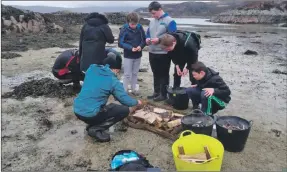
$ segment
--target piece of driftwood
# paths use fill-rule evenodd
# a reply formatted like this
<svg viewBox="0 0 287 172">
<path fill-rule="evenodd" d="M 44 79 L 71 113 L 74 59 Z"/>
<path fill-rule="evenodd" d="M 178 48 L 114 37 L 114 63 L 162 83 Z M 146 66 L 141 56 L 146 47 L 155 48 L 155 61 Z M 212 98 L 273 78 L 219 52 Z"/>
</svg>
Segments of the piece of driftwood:
<svg viewBox="0 0 287 172">
<path fill-rule="evenodd" d="M 163 137 L 171 140 L 174 141 L 178 138 L 177 134 L 172 134 L 163 130 L 159 129 L 158 129 L 155 127 L 153 127 L 148 124 L 144 123 L 140 123 L 136 124 L 130 121 L 129 118 L 125 118 L 124 121 L 125 124 L 132 128 L 138 129 L 145 130 L 152 132 L 159 135 Z"/>
<path fill-rule="evenodd" d="M 167 123 L 167 125 L 169 128 L 173 128 L 177 126 L 181 125 L 181 119 L 177 119 L 172 121 L 171 121 Z"/>
<path fill-rule="evenodd" d="M 179 155 L 183 156 L 184 155 L 185 155 L 184 147 L 181 145 L 179 145 L 178 148 Z"/>
<path fill-rule="evenodd" d="M 209 160 L 211 157 L 209 150 L 207 146 L 204 146 L 204 150 L 206 155 L 206 158 Z"/>
<path fill-rule="evenodd" d="M 153 111 L 155 113 L 161 114 L 164 113 L 169 112 L 167 110 L 159 108 L 154 108 Z"/>
<path fill-rule="evenodd" d="M 183 159 L 187 160 L 190 159 L 194 159 L 203 160 L 203 161 L 207 160 L 206 154 L 204 153 L 197 153 L 199 154 L 188 155 L 184 154 L 186 155 L 178 155 L 179 158 L 183 160 Z"/>
<path fill-rule="evenodd" d="M 173 113 L 173 116 L 176 117 L 183 117 L 184 115 L 176 113 Z"/>
</svg>

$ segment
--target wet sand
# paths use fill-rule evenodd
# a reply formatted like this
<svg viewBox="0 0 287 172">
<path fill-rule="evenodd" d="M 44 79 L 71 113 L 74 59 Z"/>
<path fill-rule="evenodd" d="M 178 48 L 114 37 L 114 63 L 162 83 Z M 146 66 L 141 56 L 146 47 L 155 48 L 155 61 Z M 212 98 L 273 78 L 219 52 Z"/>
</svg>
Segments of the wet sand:
<svg viewBox="0 0 287 172">
<path fill-rule="evenodd" d="M 231 153 L 225 151 L 222 169 L 224 171 L 238 170 L 243 171 L 247 170 L 258 171 L 281 171 L 286 165 L 286 132 L 287 96 L 286 92 L 287 80 L 287 75 L 272 73 L 275 69 L 286 71 L 287 62 L 286 51 L 286 35 L 281 30 L 261 28 L 234 30 L 227 29 L 219 30 L 215 28 L 195 27 L 202 37 L 202 48 L 199 53 L 199 59 L 214 69 L 218 71 L 230 87 L 232 100 L 226 109 L 217 114 L 221 116 L 228 115 L 240 116 L 248 120 L 253 120 L 253 125 L 244 151 L 240 153 Z M 108 143 L 97 143 L 84 132 L 85 124 L 77 119 L 73 113 L 73 97 L 64 99 L 40 97 L 36 98 L 28 97 L 23 100 L 7 99 L 2 99 L 2 171 L 47 170 L 86 170 L 87 168 L 99 170 L 108 170 L 111 156 L 118 150 L 127 149 L 133 149 L 146 156 L 150 163 L 164 170 L 175 170 L 171 148 L 172 142 L 168 140 L 149 132 L 129 128 L 127 132 L 118 132 L 112 133 L 112 141 Z M 29 50 L 25 52 L 14 52 L 23 56 L 11 59 L 2 59 L 2 94 L 11 91 L 11 87 L 18 85 L 26 81 L 48 77 L 54 78 L 50 71 L 55 59 L 50 57 L 59 55 L 65 48 L 54 47 L 37 50 Z M 142 99 L 152 93 L 152 75 L 148 60 L 148 52 L 143 53 L 141 68 L 149 67 L 148 72 L 139 73 L 139 78 L 144 80 L 139 83 Z M 243 54 L 247 49 L 259 52 L 257 56 Z M 280 137 L 276 137 L 272 129 L 283 131 Z M 184 77 L 182 86 L 189 86 L 188 77 Z M 118 26 L 113 26 L 114 34 L 117 30 Z M 173 67 L 170 71 L 172 84 Z M 68 44 L 78 45 L 77 41 Z"/>
</svg>

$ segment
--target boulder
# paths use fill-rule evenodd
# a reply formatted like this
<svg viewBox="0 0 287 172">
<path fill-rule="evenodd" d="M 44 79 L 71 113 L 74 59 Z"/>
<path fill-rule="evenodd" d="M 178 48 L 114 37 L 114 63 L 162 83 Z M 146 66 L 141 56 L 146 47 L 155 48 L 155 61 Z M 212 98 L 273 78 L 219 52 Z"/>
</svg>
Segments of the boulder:
<svg viewBox="0 0 287 172">
<path fill-rule="evenodd" d="M 24 20 L 24 15 L 19 15 L 19 22 L 23 22 Z"/>
<path fill-rule="evenodd" d="M 10 16 L 10 19 L 13 24 L 17 24 L 18 23 L 16 19 L 12 16 Z"/>
<path fill-rule="evenodd" d="M 287 23 L 281 23 L 277 26 L 282 27 L 287 27 Z"/>
<path fill-rule="evenodd" d="M 10 20 L 5 20 L 5 19 L 1 21 L 4 23 L 1 23 L 5 26 L 3 27 L 10 27 L 12 23 L 12 21 Z"/>
</svg>

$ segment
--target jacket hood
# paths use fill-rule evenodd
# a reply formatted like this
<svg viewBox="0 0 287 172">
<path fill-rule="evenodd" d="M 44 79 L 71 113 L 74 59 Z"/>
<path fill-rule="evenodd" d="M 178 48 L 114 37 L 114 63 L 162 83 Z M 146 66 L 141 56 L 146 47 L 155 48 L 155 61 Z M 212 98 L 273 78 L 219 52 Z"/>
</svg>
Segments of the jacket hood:
<svg viewBox="0 0 287 172">
<path fill-rule="evenodd" d="M 109 65 L 98 65 L 94 64 L 89 67 L 93 69 L 91 70 L 97 74 L 95 75 L 110 76 L 116 76 L 111 70 L 109 67 Z"/>
<path fill-rule="evenodd" d="M 203 80 L 208 80 L 212 77 L 216 75 L 219 75 L 219 72 L 215 72 L 214 70 L 207 67 L 207 71 L 205 76 Z"/>
<path fill-rule="evenodd" d="M 98 12 L 93 12 L 95 13 L 90 13 L 85 19 L 86 22 L 90 25 L 94 26 L 98 26 L 104 24 L 108 24 L 108 20 L 105 15 L 97 13 Z"/>
</svg>

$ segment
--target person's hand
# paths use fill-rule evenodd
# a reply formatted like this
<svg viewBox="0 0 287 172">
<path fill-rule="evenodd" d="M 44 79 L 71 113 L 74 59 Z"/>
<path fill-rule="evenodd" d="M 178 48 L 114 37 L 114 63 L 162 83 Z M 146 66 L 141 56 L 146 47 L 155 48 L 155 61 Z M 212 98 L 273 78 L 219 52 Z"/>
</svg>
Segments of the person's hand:
<svg viewBox="0 0 287 172">
<path fill-rule="evenodd" d="M 137 50 L 137 48 L 132 48 L 132 52 L 136 52 Z"/>
<path fill-rule="evenodd" d="M 140 51 L 142 50 L 140 46 L 138 46 L 137 49 L 137 51 L 141 52 Z"/>
<path fill-rule="evenodd" d="M 193 85 L 191 85 L 192 88 L 197 87 L 197 84 Z"/>
<path fill-rule="evenodd" d="M 178 76 L 182 76 L 182 73 L 178 65 L 176 65 L 177 74 Z"/>
<path fill-rule="evenodd" d="M 158 43 L 159 42 L 159 38 L 154 38 L 150 40 L 152 41 L 151 42 L 153 45 Z"/>
<path fill-rule="evenodd" d="M 142 105 L 142 104 L 141 100 L 138 100 L 138 105 Z"/>
<path fill-rule="evenodd" d="M 202 90 L 205 90 L 205 96 L 207 97 L 212 96 L 214 92 L 214 88 L 205 88 Z"/>
<path fill-rule="evenodd" d="M 151 39 L 150 38 L 146 38 L 146 44 L 149 45 L 151 44 Z"/>
<path fill-rule="evenodd" d="M 190 71 L 186 68 L 185 67 L 182 73 L 183 76 L 188 75 L 186 74 Z"/>
</svg>

